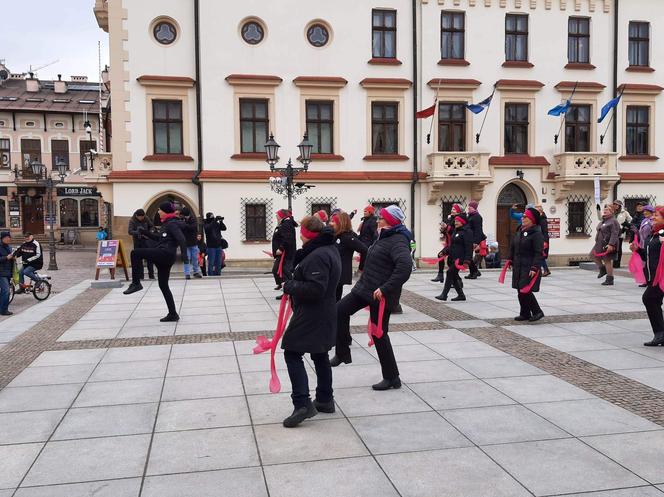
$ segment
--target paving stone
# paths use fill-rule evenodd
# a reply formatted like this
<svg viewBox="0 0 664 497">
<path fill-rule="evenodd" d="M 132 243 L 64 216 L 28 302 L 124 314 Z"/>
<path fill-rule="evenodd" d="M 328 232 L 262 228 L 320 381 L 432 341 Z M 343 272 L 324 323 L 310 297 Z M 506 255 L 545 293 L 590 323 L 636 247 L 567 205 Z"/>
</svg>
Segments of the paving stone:
<svg viewBox="0 0 664 497">
<path fill-rule="evenodd" d="M 462 358 L 485 357 L 507 357 L 507 354 L 495 348 L 480 342 L 458 342 L 454 343 L 432 344 L 428 346 L 444 357 L 450 359 Z"/>
<path fill-rule="evenodd" d="M 532 376 L 508 378 L 503 378 L 487 379 L 486 381 L 497 389 L 521 403 L 543 402 L 569 400 L 576 400 L 594 397 L 592 395 L 564 381 L 549 375 L 542 375 L 540 376 Z"/>
<path fill-rule="evenodd" d="M 546 374 L 546 372 L 514 357 L 482 357 L 478 358 L 464 358 L 454 359 L 454 363 L 479 378 L 491 378 L 521 376 L 528 376 L 542 374 Z"/>
<path fill-rule="evenodd" d="M 590 335 L 601 334 L 618 333 L 625 332 L 624 328 L 601 321 L 587 321 L 583 322 L 560 323 L 555 325 L 559 327 L 583 335 Z"/>
<path fill-rule="evenodd" d="M 644 481 L 606 457 L 576 439 L 565 439 L 486 446 L 482 449 L 494 460 L 537 496 L 556 494 L 593 491 L 644 485 Z"/>
<path fill-rule="evenodd" d="M 362 440 L 373 454 L 381 454 L 462 447 L 473 445 L 436 412 L 422 412 L 418 413 L 398 414 L 351 418 L 349 419 Z"/>
<path fill-rule="evenodd" d="M 141 478 L 130 478 L 132 479 L 111 480 L 43 487 L 20 488 L 15 495 L 18 497 L 138 497 L 140 488 Z"/>
<path fill-rule="evenodd" d="M 335 390 L 335 400 L 337 404 L 342 410 L 345 416 L 349 417 L 373 415 L 428 411 L 432 409 L 428 405 L 421 400 L 411 391 L 407 388 L 378 392 L 366 387 L 358 388 L 345 388 Z"/>
<path fill-rule="evenodd" d="M 174 431 L 249 425 L 250 419 L 246 401 L 244 397 L 227 397 L 221 398 L 186 400 L 167 402 L 161 402 L 155 431 Z"/>
<path fill-rule="evenodd" d="M 109 348 L 101 363 L 119 363 L 145 361 L 157 361 L 168 360 L 171 349 L 171 345 L 155 345 L 153 346 L 143 346 L 129 347 Z"/>
<path fill-rule="evenodd" d="M 217 497 L 221 496 L 244 497 L 268 497 L 261 468 L 244 468 L 242 469 L 234 469 L 174 475 L 156 476 L 146 478 L 142 493 L 142 497 Z"/>
<path fill-rule="evenodd" d="M 514 404 L 514 401 L 480 380 L 462 380 L 458 381 L 452 381 L 414 384 L 409 386 L 412 390 L 434 409 L 438 410 Z"/>
<path fill-rule="evenodd" d="M 173 377 L 167 377 L 165 381 L 162 397 L 162 401 L 170 401 L 221 397 L 239 396 L 244 395 L 243 385 L 239 374 L 233 373 L 228 374 Z"/>
<path fill-rule="evenodd" d="M 30 367 L 59 366 L 65 366 L 91 364 L 97 364 L 104 355 L 105 349 L 93 350 L 52 351 L 42 352 L 37 359 L 30 364 Z"/>
<path fill-rule="evenodd" d="M 150 438 L 149 434 L 129 436 L 65 441 L 49 442 L 40 455 L 26 477 L 24 486 L 49 485 L 141 476 L 145 464 Z"/>
<path fill-rule="evenodd" d="M 574 335 L 576 336 L 540 337 L 535 337 L 534 340 L 564 352 L 581 351 L 596 351 L 601 350 L 616 349 L 616 346 L 585 336 Z"/>
<path fill-rule="evenodd" d="M 293 406 L 290 394 L 284 393 L 277 394 L 253 395 L 246 397 L 251 415 L 252 424 L 256 425 L 281 423 L 283 419 L 290 415 L 293 410 Z M 319 412 L 314 419 L 317 420 L 323 419 L 340 418 L 341 414 L 338 410 L 331 414 Z M 316 394 L 312 391 L 313 398 Z"/>
<path fill-rule="evenodd" d="M 444 343 L 457 342 L 474 341 L 474 339 L 456 329 L 447 329 L 443 330 L 433 330 L 411 331 L 405 333 L 419 342 L 425 344 Z"/>
<path fill-rule="evenodd" d="M 39 386 L 33 387 L 7 388 L 0 391 L 0 412 L 31 411 L 50 409 L 56 409 L 69 408 L 81 389 L 82 384 L 67 384 L 65 385 Z"/>
<path fill-rule="evenodd" d="M 91 376 L 89 381 L 92 382 L 127 380 L 157 378 L 163 378 L 166 368 L 167 361 L 163 360 L 153 361 L 143 361 L 116 363 L 108 363 L 100 364 Z"/>
<path fill-rule="evenodd" d="M 454 449 L 377 456 L 377 460 L 399 492 L 402 497 L 478 496 L 507 497 L 523 497 L 531 495 L 507 473 L 477 448 L 458 448 Z"/>
<path fill-rule="evenodd" d="M 659 431 L 620 434 L 612 435 L 606 435 L 583 438 L 583 441 L 649 482 L 655 484 L 664 483 L 664 467 L 661 463 L 662 447 L 664 447 L 664 430 Z"/>
<path fill-rule="evenodd" d="M 598 492 L 574 494 L 566 494 L 565 497 L 662 497 L 662 492 L 655 487 L 651 486 L 646 486 L 642 487 L 634 487 L 626 489 L 602 491 Z"/>
<path fill-rule="evenodd" d="M 232 342 L 218 342 L 216 343 L 179 344 L 174 345 L 171 355 L 172 359 L 192 358 L 199 357 L 230 356 L 235 356 L 235 349 Z"/>
<path fill-rule="evenodd" d="M 111 381 L 87 383 L 74 403 L 74 407 L 86 407 L 112 405 L 127 404 L 137 404 L 149 402 L 158 402 L 160 397 L 163 381 L 160 377 L 152 379 L 143 379 L 133 380 Z"/>
<path fill-rule="evenodd" d="M 94 364 L 79 364 L 81 365 L 62 366 L 31 367 L 27 368 L 14 379 L 8 386 L 11 387 L 17 387 L 64 384 L 82 383 L 87 380 L 95 366 Z"/>
<path fill-rule="evenodd" d="M 660 361 L 636 353 L 628 350 L 619 349 L 617 350 L 574 352 L 573 355 L 591 363 L 610 370 L 632 369 L 654 367 L 664 367 L 664 361 Z"/>
<path fill-rule="evenodd" d="M 36 442 L 43 442 L 47 441 L 66 412 L 63 408 L 54 410 L 32 411 L 0 414 L 0 445 Z"/>
<path fill-rule="evenodd" d="M 42 443 L 36 443 L 32 444 L 8 445 L 0 445 L 0 461 L 3 461 L 0 465 L 0 489 L 13 489 L 17 487 L 37 456 L 44 444 Z"/>
<path fill-rule="evenodd" d="M 201 357 L 178 359 L 171 359 L 168 366 L 167 377 L 184 376 L 194 376 L 210 374 L 237 373 L 238 369 L 236 358 L 231 356 L 221 356 L 219 357 Z"/>
<path fill-rule="evenodd" d="M 146 475 L 154 475 L 235 468 L 257 466 L 259 462 L 254 436 L 251 427 L 233 427 L 188 431 L 155 433 Z"/>
<path fill-rule="evenodd" d="M 399 364 L 400 376 L 401 380 L 409 384 L 416 383 L 473 379 L 473 376 L 452 362 L 445 359 L 441 359 L 433 361 L 404 362 Z M 375 379 L 367 383 L 368 386 L 375 382 Z M 336 370 L 335 371 L 335 382 L 336 380 Z"/>
<path fill-rule="evenodd" d="M 85 438 L 127 435 L 148 434 L 152 432 L 157 411 L 157 403 L 138 404 L 80 408 L 70 409 L 53 436 L 53 440 L 63 440 Z"/>
<path fill-rule="evenodd" d="M 664 368 L 647 368 L 645 369 L 635 369 L 621 370 L 620 374 L 656 389 L 664 392 Z"/>
<path fill-rule="evenodd" d="M 446 321 L 443 323 L 452 328 L 461 329 L 470 328 L 491 327 L 492 325 L 486 321 L 480 320 L 460 320 L 456 321 Z"/>
<path fill-rule="evenodd" d="M 256 372 L 242 372 L 242 380 L 246 394 L 247 395 L 267 394 L 270 393 L 269 386 L 270 374 L 263 371 Z M 277 369 L 277 373 L 281 380 L 281 392 L 283 393 L 292 391 L 290 382 L 285 379 L 289 377 L 286 369 Z M 308 371 L 310 379 L 313 376 L 310 367 Z M 306 361 L 304 366 L 307 367 Z"/>
<path fill-rule="evenodd" d="M 533 325 L 522 325 L 504 326 L 505 329 L 522 336 L 531 338 L 550 337 L 572 336 L 575 337 L 579 335 L 573 331 L 564 328 L 558 324 L 535 324 Z"/>
<path fill-rule="evenodd" d="M 368 455 L 366 448 L 349 423 L 347 419 L 322 419 L 318 421 L 304 421 L 296 430 L 287 430 L 280 424 L 259 425 L 254 428 L 262 462 L 267 465 L 273 464 L 319 460 L 322 456 L 326 458 L 341 458 Z"/>
<path fill-rule="evenodd" d="M 310 497 L 316 495 L 335 497 L 399 497 L 399 495 L 373 458 L 367 457 L 343 459 L 265 466 L 264 471 L 267 484 L 271 497 Z"/>
<path fill-rule="evenodd" d="M 441 358 L 441 356 L 426 346 L 421 344 L 417 344 L 415 345 L 410 345 L 394 346 L 393 349 L 397 362 L 400 363 L 409 361 L 430 360 L 436 360 Z M 377 353 L 375 348 L 371 348 L 371 354 L 377 358 Z"/>
</svg>

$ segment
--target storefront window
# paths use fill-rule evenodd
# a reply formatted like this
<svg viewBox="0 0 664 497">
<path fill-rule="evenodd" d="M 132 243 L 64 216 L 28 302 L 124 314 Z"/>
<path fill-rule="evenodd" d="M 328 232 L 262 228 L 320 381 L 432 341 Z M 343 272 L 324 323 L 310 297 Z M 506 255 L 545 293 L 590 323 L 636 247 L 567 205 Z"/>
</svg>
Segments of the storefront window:
<svg viewBox="0 0 664 497">
<path fill-rule="evenodd" d="M 74 199 L 60 199 L 60 227 L 79 227 L 78 218 L 78 201 Z"/>
<path fill-rule="evenodd" d="M 6 204 L 4 200 L 0 199 L 0 227 L 5 228 L 7 223 L 6 222 Z"/>
<path fill-rule="evenodd" d="M 98 200 L 90 198 L 85 198 L 80 201 L 81 221 L 81 227 L 99 227 L 99 205 Z"/>
</svg>

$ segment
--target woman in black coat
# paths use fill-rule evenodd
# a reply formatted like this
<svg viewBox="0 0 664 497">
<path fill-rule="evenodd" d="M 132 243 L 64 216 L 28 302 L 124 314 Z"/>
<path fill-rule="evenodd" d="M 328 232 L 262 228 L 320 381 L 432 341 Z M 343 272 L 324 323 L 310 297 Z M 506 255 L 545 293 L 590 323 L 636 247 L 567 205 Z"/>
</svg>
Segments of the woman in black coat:
<svg viewBox="0 0 664 497">
<path fill-rule="evenodd" d="M 328 352 L 336 342 L 336 303 L 335 294 L 341 273 L 341 262 L 331 228 L 326 228 L 320 219 L 310 216 L 302 220 L 300 234 L 303 246 L 294 257 L 296 265 L 292 279 L 287 280 L 284 285 L 284 293 L 292 298 L 293 315 L 283 337 L 282 346 L 292 387 L 293 414 L 283 421 L 284 427 L 294 427 L 306 419 L 316 415 L 318 411 L 330 413 L 335 411 L 332 386 L 332 375 Z M 317 379 L 316 398 L 312 404 L 309 394 L 308 376 L 302 358 L 305 353 L 310 353 L 316 372 Z"/>
<path fill-rule="evenodd" d="M 541 279 L 541 269 L 543 258 L 543 248 L 544 240 L 539 224 L 540 216 L 538 211 L 534 208 L 528 208 L 524 213 L 521 226 L 515 235 L 510 248 L 510 258 L 512 265 L 512 288 L 517 289 L 520 306 L 520 314 L 515 317 L 515 321 L 523 321 L 527 320 L 534 322 L 542 319 L 544 315 L 538 303 L 534 293 L 539 291 Z M 522 293 L 521 290 L 529 286 L 536 276 L 535 282 L 527 293 Z"/>
<path fill-rule="evenodd" d="M 467 225 L 468 219 L 464 213 L 460 213 L 454 219 L 455 228 L 450 239 L 449 246 L 445 248 L 445 252 L 448 256 L 447 261 L 448 268 L 444 288 L 441 294 L 435 297 L 436 299 L 446 301 L 451 288 L 453 285 L 457 293 L 457 297 L 453 298 L 452 301 L 465 301 L 466 297 L 460 284 L 459 270 L 455 264 L 460 264 L 469 265 L 473 255 L 473 234 Z"/>
<path fill-rule="evenodd" d="M 664 293 L 658 283 L 654 285 L 654 280 L 659 264 L 664 264 L 664 261 L 660 261 L 660 254 L 662 243 L 664 240 L 664 206 L 656 206 L 653 218 L 653 228 L 651 234 L 643 243 L 643 247 L 638 249 L 638 253 L 645 262 L 644 270 L 644 274 L 646 278 L 647 285 L 642 298 L 644 304 L 654 333 L 654 338 L 650 341 L 643 344 L 646 346 L 664 346 L 664 317 L 662 311 L 662 303 L 664 299 Z M 633 242 L 629 247 L 633 250 L 637 250 Z"/>
<path fill-rule="evenodd" d="M 445 254 L 451 243 L 451 238 L 455 228 L 454 220 L 457 215 L 463 212 L 463 209 L 460 204 L 455 203 L 452 206 L 450 214 L 448 217 L 446 222 L 441 223 L 440 228 L 440 237 L 443 242 L 443 249 L 438 253 L 437 257 L 441 257 Z M 435 278 L 430 281 L 437 282 L 444 283 L 445 279 L 445 260 L 443 260 L 438 262 L 438 273 Z M 459 280 L 462 288 L 463 286 L 461 280 Z"/>
<path fill-rule="evenodd" d="M 360 241 L 358 237 L 353 231 L 350 217 L 345 211 L 338 211 L 330 217 L 330 226 L 334 231 L 336 238 L 336 245 L 341 259 L 342 269 L 341 276 L 336 293 L 336 299 L 338 302 L 343 294 L 343 285 L 352 284 L 353 266 L 353 256 L 356 251 L 361 255 L 359 270 L 363 270 L 364 265 L 363 263 L 368 249 L 366 245 Z"/>
<path fill-rule="evenodd" d="M 281 209 L 276 213 L 278 225 L 274 232 L 272 239 L 272 252 L 274 259 L 272 271 L 276 285 L 275 290 L 280 290 L 283 282 L 292 272 L 296 249 L 296 228 L 298 225 L 294 220 L 290 211 L 285 209 Z M 281 264 L 281 256 L 285 253 L 282 268 L 282 276 L 279 276 L 279 267 Z M 281 295 L 276 298 L 281 300 Z"/>
</svg>

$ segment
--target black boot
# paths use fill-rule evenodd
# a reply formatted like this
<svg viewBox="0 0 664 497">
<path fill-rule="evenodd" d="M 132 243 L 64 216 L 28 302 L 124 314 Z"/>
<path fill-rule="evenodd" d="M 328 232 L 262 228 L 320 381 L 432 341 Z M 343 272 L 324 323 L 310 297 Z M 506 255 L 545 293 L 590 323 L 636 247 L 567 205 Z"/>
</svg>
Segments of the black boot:
<svg viewBox="0 0 664 497">
<path fill-rule="evenodd" d="M 664 346 L 664 332 L 659 332 L 661 333 L 656 333 L 653 339 L 649 342 L 644 343 L 643 345 L 646 346 Z"/>
<path fill-rule="evenodd" d="M 313 404 L 316 409 L 318 412 L 327 413 L 334 413 L 335 411 L 335 404 L 333 400 L 327 403 L 319 402 L 318 400 L 314 400 Z"/>
<path fill-rule="evenodd" d="M 540 310 L 528 319 L 531 322 L 535 322 L 543 318 L 544 317 L 544 313 Z"/>
<path fill-rule="evenodd" d="M 401 388 L 401 382 L 398 376 L 394 379 L 390 380 L 384 379 L 380 382 L 371 386 L 373 390 L 382 391 L 387 390 L 391 388 L 397 389 Z"/>
<path fill-rule="evenodd" d="M 436 296 L 435 295 L 435 299 L 443 301 L 447 301 L 447 294 L 444 292 L 443 291 L 440 295 Z"/>
<path fill-rule="evenodd" d="M 128 295 L 142 290 L 143 288 L 141 284 L 139 283 L 131 283 L 129 287 L 123 293 L 123 294 Z"/>
<path fill-rule="evenodd" d="M 458 293 L 457 297 L 452 298 L 451 301 L 466 301 L 466 298 L 464 293 L 463 292 L 459 294 Z"/>
<path fill-rule="evenodd" d="M 179 321 L 179 315 L 176 313 L 171 313 L 169 312 L 166 316 L 160 319 L 160 322 L 175 322 Z"/>
<path fill-rule="evenodd" d="M 602 283 L 600 284 L 603 286 L 613 286 L 614 284 L 614 277 L 612 276 L 608 276 L 607 274 L 606 280 Z"/>
<path fill-rule="evenodd" d="M 399 302 L 396 307 L 392 313 L 393 314 L 403 314 L 403 310 L 401 305 Z"/>
<path fill-rule="evenodd" d="M 514 318 L 514 321 L 528 321 L 530 318 L 530 316 L 527 316 L 519 315 Z"/>
<path fill-rule="evenodd" d="M 342 357 L 339 356 L 335 354 L 330 361 L 331 368 L 332 367 L 336 367 L 343 363 L 348 364 L 352 363 L 352 358 L 349 352 L 348 356 Z"/>
<path fill-rule="evenodd" d="M 283 426 L 289 428 L 295 427 L 306 419 L 310 418 L 315 416 L 318 412 L 314 406 L 310 401 L 307 406 L 299 408 L 295 408 L 292 414 L 288 417 L 283 420 Z"/>
<path fill-rule="evenodd" d="M 597 277 L 599 279 L 605 276 L 607 273 L 606 269 L 604 265 L 602 265 L 599 270 L 599 273 Z"/>
<path fill-rule="evenodd" d="M 439 272 L 436 276 L 436 277 L 430 280 L 430 281 L 435 282 L 444 282 L 444 273 Z"/>
</svg>

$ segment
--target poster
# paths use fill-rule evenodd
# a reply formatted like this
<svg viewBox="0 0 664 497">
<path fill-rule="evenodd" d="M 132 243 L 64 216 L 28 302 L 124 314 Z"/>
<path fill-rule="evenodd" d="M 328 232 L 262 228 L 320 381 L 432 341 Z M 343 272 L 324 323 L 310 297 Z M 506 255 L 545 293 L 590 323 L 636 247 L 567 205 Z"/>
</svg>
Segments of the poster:
<svg viewBox="0 0 664 497">
<path fill-rule="evenodd" d="M 560 238 L 560 218 L 548 218 L 548 223 L 547 227 L 548 227 L 549 238 Z"/>
<path fill-rule="evenodd" d="M 600 205 L 601 204 L 600 191 L 600 179 L 599 175 L 595 175 L 597 176 L 594 176 L 594 196 L 596 205 Z"/>
<path fill-rule="evenodd" d="M 99 267 L 109 267 L 114 268 L 116 265 L 119 247 L 119 240 L 106 240 L 100 242 L 97 259 L 96 265 L 99 269 Z"/>
</svg>

